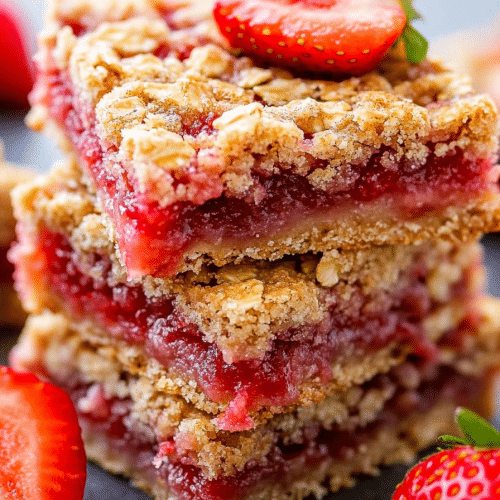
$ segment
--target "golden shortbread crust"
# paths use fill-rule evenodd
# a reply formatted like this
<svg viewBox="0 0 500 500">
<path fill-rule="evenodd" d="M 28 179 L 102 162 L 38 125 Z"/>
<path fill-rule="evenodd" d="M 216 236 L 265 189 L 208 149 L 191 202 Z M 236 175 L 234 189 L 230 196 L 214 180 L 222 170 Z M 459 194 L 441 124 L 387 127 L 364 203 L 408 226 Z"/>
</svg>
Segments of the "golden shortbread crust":
<svg viewBox="0 0 500 500">
<path fill-rule="evenodd" d="M 25 183 L 35 178 L 35 173 L 27 168 L 24 168 L 5 162 L 3 156 L 3 147 L 0 143 L 0 247 L 8 247 L 15 238 L 15 222 L 10 196 L 10 191 L 16 186 L 22 183 Z"/>
<path fill-rule="evenodd" d="M 16 186 L 20 184 L 34 179 L 36 173 L 26 168 L 22 168 L 4 161 L 3 154 L 3 147 L 0 142 L 0 247 L 2 250 L 10 247 L 15 238 L 15 220 L 9 192 Z M 27 316 L 22 307 L 12 287 L 12 278 L 9 276 L 2 276 L 0 280 L 0 324 L 5 325 L 22 325 Z M 0 267 L 7 269 L 5 262 L 0 262 Z M 3 254 L 1 258 L 5 258 Z"/>
</svg>

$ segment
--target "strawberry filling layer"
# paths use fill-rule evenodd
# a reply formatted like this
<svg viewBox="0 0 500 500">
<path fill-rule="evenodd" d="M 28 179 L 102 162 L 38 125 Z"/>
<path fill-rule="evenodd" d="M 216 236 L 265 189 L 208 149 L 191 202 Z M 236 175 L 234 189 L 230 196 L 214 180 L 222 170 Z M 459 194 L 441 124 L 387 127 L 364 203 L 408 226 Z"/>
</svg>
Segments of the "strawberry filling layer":
<svg viewBox="0 0 500 500">
<path fill-rule="evenodd" d="M 84 394 L 84 404 L 79 404 L 79 399 L 83 394 L 81 389 L 70 391 L 80 412 L 80 420 L 85 433 L 106 442 L 112 452 L 116 454 L 134 470 L 153 483 L 158 475 L 166 481 L 179 500 L 236 500 L 264 489 L 269 484 L 279 484 L 286 488 L 325 464 L 337 460 L 349 462 L 349 458 L 357 453 L 360 446 L 375 438 L 378 432 L 385 427 L 395 427 L 403 419 L 418 414 L 422 415 L 431 410 L 436 404 L 451 401 L 459 405 L 475 406 L 483 385 L 480 380 L 458 374 L 448 369 L 439 369 L 434 381 L 425 383 L 417 390 L 399 389 L 379 414 L 376 420 L 365 427 L 358 427 L 352 431 L 340 430 L 335 427 L 327 431 L 315 422 L 300 430 L 304 441 L 299 444 L 285 444 L 277 433 L 276 443 L 266 457 L 258 463 L 251 462 L 241 471 L 232 476 L 222 476 L 211 480 L 206 478 L 201 470 L 177 452 L 175 440 L 156 442 L 133 431 L 128 416 L 131 401 L 107 397 L 102 389 L 92 386 L 91 391 L 100 391 L 100 397 L 87 398 Z M 371 387 L 391 383 L 385 375 L 364 385 Z M 95 401 L 94 407 L 88 404 L 88 399 Z"/>
<path fill-rule="evenodd" d="M 333 378 L 331 367 L 338 355 L 356 351 L 357 355 L 373 352 L 393 342 L 411 346 L 412 350 L 428 359 L 433 359 L 437 347 L 425 338 L 421 322 L 438 305 L 431 300 L 423 282 L 428 271 L 421 262 L 417 262 L 408 270 L 409 284 L 395 289 L 391 297 L 385 297 L 379 310 L 369 312 L 364 310 L 369 299 L 359 289 L 351 299 L 360 305 L 358 311 L 347 313 L 332 290 L 332 304 L 321 323 L 297 325 L 277 335 L 262 359 L 243 360 L 227 363 L 217 345 L 206 341 L 202 332 L 175 308 L 174 297 L 148 298 L 141 287 L 123 284 L 109 285 L 110 263 L 108 258 L 96 255 L 91 260 L 94 269 L 98 268 L 103 279 L 96 281 L 80 269 L 78 256 L 64 236 L 44 230 L 38 245 L 25 245 L 26 251 L 22 252 L 22 243 L 16 250 L 17 281 L 22 293 L 30 293 L 29 287 L 36 286 L 40 280 L 47 280 L 46 284 L 60 299 L 70 314 L 96 322 L 111 335 L 130 344 L 142 346 L 148 356 L 152 357 L 187 380 L 195 380 L 202 391 L 213 401 L 228 405 L 228 410 L 220 417 L 219 426 L 229 430 L 244 430 L 253 426 L 249 413 L 267 405 L 278 406 L 292 404 L 298 401 L 300 384 L 308 381 L 323 385 Z M 467 298 L 467 275 L 455 286 L 452 295 Z M 448 335 L 450 342 L 460 334 L 456 332 Z M 38 262 L 34 276 L 31 263 Z"/>
<path fill-rule="evenodd" d="M 94 112 L 73 90 L 67 75 L 55 70 L 40 73 L 33 99 L 47 106 L 52 117 L 63 129 L 80 156 L 81 162 L 91 175 L 117 228 L 119 242 L 130 276 L 135 278 L 148 274 L 169 276 L 175 273 L 185 251 L 197 245 L 247 246 L 250 241 L 266 241 L 288 233 L 304 220 L 340 218 L 347 210 L 360 209 L 383 198 L 385 207 L 381 216 L 388 211 L 407 221 L 456 203 L 460 204 L 491 188 L 492 182 L 488 175 L 492 167 L 488 160 L 468 158 L 459 148 L 443 157 L 434 154 L 434 144 L 427 144 L 431 152 L 423 165 L 408 162 L 387 166 L 386 157 L 392 152 L 386 148 L 374 153 L 365 165 L 352 165 L 343 187 L 338 187 L 331 192 L 315 189 L 306 178 L 289 172 L 267 175 L 258 172 L 259 158 L 255 156 L 256 195 L 242 199 L 226 196 L 219 173 L 205 171 L 194 157 L 176 183 L 184 184 L 197 193 L 190 202 L 178 202 L 165 207 L 139 190 L 136 179 L 130 177 L 124 165 L 112 160 L 117 148 L 105 144 L 99 139 Z M 196 136 L 202 131 L 215 135 L 212 123 L 216 116 L 191 115 L 184 118 L 182 134 Z M 327 166 L 329 160 L 310 160 L 309 171 Z M 311 138 L 305 137 L 305 147 Z"/>
</svg>

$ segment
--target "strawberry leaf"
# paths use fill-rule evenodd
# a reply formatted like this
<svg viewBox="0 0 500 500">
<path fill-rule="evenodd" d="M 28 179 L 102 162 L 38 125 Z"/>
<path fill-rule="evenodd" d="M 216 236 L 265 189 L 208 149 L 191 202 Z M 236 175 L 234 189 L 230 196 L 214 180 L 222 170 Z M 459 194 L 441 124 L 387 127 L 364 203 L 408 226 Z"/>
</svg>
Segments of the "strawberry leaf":
<svg viewBox="0 0 500 500">
<path fill-rule="evenodd" d="M 472 411 L 462 408 L 458 408 L 456 412 L 455 417 L 457 423 L 467 439 L 468 443 L 478 447 L 500 447 L 500 433 L 490 424 Z"/>
<path fill-rule="evenodd" d="M 416 19 L 421 19 L 422 16 L 416 11 L 415 10 L 412 5 L 412 0 L 401 0 L 402 5 L 406 15 L 408 24 L 410 22 Z"/>
<path fill-rule="evenodd" d="M 412 0 L 401 0 L 407 19 L 406 25 L 400 38 L 404 43 L 407 59 L 413 63 L 418 63 L 424 60 L 427 54 L 428 46 L 428 42 L 415 28 L 411 26 L 411 22 L 418 19 L 421 19 L 421 15 L 413 8 Z"/>
<path fill-rule="evenodd" d="M 414 63 L 418 63 L 424 60 L 427 54 L 428 47 L 428 43 L 426 39 L 416 30 L 411 26 L 407 25 L 404 30 L 401 38 L 404 44 L 407 58 L 410 62 Z"/>
</svg>

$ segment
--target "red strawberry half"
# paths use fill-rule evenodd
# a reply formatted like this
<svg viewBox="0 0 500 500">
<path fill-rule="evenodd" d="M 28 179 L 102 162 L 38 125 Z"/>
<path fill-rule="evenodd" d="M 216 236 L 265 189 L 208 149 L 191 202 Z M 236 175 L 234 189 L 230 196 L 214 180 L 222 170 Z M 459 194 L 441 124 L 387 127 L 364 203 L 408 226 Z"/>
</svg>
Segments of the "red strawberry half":
<svg viewBox="0 0 500 500">
<path fill-rule="evenodd" d="M 0 367 L 0 499 L 5 500 L 52 500 L 61 499 L 82 500 L 86 477 L 86 458 L 75 409 L 68 395 L 62 390 L 48 383 L 40 381 L 34 375 L 17 373 L 6 367 Z"/>
<path fill-rule="evenodd" d="M 0 79 L 0 103 L 18 107 L 28 107 L 28 101 L 27 97 L 33 86 L 34 80 L 34 74 L 32 65 L 28 59 L 27 55 L 26 42 L 21 26 L 20 17 L 14 9 L 15 4 L 7 0 L 0 0 L 0 66 L 2 69 L 2 76 Z"/>
<path fill-rule="evenodd" d="M 272 64 L 307 71 L 335 74 L 361 75 L 374 69 L 391 46 L 403 32 L 407 18 L 403 7 L 395 0 L 219 0 L 214 7 L 214 17 L 222 33 L 233 47 L 242 49 L 245 54 L 255 56 Z"/>
<path fill-rule="evenodd" d="M 391 500 L 489 500 L 500 499 L 500 435 L 492 426 L 475 414 L 467 410 L 461 409 L 457 413 L 457 421 L 467 439 L 456 438 L 452 436 L 443 436 L 442 440 L 452 442 L 459 445 L 452 449 L 442 451 L 428 458 L 413 468 L 398 487 Z"/>
</svg>

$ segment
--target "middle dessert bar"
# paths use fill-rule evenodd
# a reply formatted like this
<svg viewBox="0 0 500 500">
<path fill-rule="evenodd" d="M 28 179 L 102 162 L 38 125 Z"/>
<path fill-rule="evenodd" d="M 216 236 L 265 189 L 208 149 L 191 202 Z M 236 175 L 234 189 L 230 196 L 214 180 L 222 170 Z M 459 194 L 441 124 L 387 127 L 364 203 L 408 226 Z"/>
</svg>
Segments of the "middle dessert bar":
<svg viewBox="0 0 500 500">
<path fill-rule="evenodd" d="M 56 1 L 49 28 L 42 40 L 37 88 L 32 97 L 31 126 L 57 132 L 75 156 L 98 192 L 105 210 L 113 219 L 122 260 L 130 277 L 149 275 L 170 276 L 186 270 L 198 270 L 205 261 L 219 266 L 245 258 L 276 260 L 286 255 L 374 245 L 418 243 L 435 238 L 470 239 L 500 226 L 498 187 L 496 110 L 490 98 L 474 94 L 467 81 L 433 62 L 412 65 L 394 49 L 373 73 L 339 82 L 300 77 L 282 69 L 262 67 L 250 59 L 234 55 L 222 40 L 211 18 L 175 21 L 176 14 L 160 2 L 147 0 L 130 9 L 113 9 L 111 0 L 102 0 L 96 13 L 82 0 L 64 8 Z"/>
<path fill-rule="evenodd" d="M 409 352 L 423 361 L 435 359 L 442 347 L 453 346 L 458 353 L 477 321 L 477 303 L 482 294 L 481 251 L 476 242 L 460 245 L 439 241 L 418 245 L 389 246 L 357 251 L 334 251 L 326 254 L 296 256 L 273 262 L 251 261 L 219 268 L 206 266 L 197 274 L 189 272 L 170 279 L 148 277 L 130 282 L 119 258 L 112 224 L 93 196 L 80 181 L 79 169 L 69 164 L 54 169 L 50 174 L 16 190 L 14 200 L 17 214 L 19 242 L 12 253 L 16 266 L 17 286 L 25 306 L 33 313 L 47 308 L 70 316 L 75 329 L 86 333 L 88 341 L 125 350 L 129 370 L 161 378 L 166 394 L 179 395 L 202 410 L 216 416 L 218 428 L 233 431 L 250 429 L 272 415 L 317 403 L 353 385 L 361 384 L 401 363 Z"/>
</svg>

